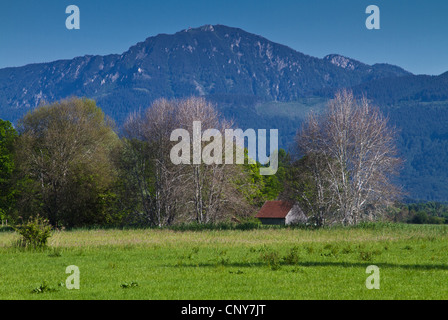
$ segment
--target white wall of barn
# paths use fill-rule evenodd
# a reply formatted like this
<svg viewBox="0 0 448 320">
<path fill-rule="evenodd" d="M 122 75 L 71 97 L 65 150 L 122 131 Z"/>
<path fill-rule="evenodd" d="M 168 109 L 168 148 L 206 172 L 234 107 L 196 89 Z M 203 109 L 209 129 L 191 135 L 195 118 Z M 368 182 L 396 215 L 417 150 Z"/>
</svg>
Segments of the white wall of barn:
<svg viewBox="0 0 448 320">
<path fill-rule="evenodd" d="M 301 209 L 298 205 L 295 205 L 288 213 L 285 218 L 285 224 L 288 225 L 292 224 L 305 223 L 307 222 L 307 218 Z"/>
</svg>

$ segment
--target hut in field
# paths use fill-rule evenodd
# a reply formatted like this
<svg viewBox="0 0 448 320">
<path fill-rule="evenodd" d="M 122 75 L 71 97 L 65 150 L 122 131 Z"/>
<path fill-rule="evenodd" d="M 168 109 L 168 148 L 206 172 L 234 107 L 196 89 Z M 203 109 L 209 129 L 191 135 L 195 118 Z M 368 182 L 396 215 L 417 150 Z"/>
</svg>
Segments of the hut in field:
<svg viewBox="0 0 448 320">
<path fill-rule="evenodd" d="M 308 221 L 306 216 L 298 205 L 289 202 L 283 201 L 267 201 L 260 210 L 255 217 L 259 219 L 263 225 L 288 225 L 292 224 L 305 223 Z"/>
</svg>

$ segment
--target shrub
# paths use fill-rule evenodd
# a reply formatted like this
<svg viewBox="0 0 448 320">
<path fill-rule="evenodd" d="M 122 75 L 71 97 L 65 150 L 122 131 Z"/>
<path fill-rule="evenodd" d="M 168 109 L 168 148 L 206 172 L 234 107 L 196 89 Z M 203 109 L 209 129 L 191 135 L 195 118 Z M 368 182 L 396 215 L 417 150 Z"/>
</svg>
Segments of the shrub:
<svg viewBox="0 0 448 320">
<path fill-rule="evenodd" d="M 22 237 L 19 241 L 18 244 L 23 247 L 42 248 L 47 246 L 48 239 L 51 235 L 52 228 L 48 220 L 41 217 L 38 215 L 33 218 L 29 218 L 28 222 L 18 225 L 14 228 Z"/>
<path fill-rule="evenodd" d="M 288 254 L 282 258 L 284 259 L 282 259 L 284 263 L 290 265 L 294 265 L 298 263 L 299 261 L 298 247 L 293 247 L 292 249 L 291 247 L 289 254 Z"/>
<path fill-rule="evenodd" d="M 275 251 L 268 251 L 270 252 L 265 252 L 261 253 L 260 257 L 262 261 L 267 262 L 268 266 L 274 271 L 280 269 L 280 265 L 281 266 L 279 254 Z"/>
<path fill-rule="evenodd" d="M 60 257 L 62 256 L 62 252 L 61 249 L 57 248 L 53 248 L 52 252 L 47 255 L 50 257 Z"/>
<path fill-rule="evenodd" d="M 359 252 L 360 256 L 360 259 L 364 261 L 373 261 L 371 260 L 375 257 L 373 256 L 381 255 L 381 250 L 380 250 L 376 249 L 378 250 L 368 251 L 361 251 Z"/>
<path fill-rule="evenodd" d="M 360 254 L 360 259 L 364 261 L 371 261 L 373 257 L 373 253 L 369 251 L 361 251 Z"/>
<path fill-rule="evenodd" d="M 229 259 L 230 258 L 226 257 L 227 253 L 227 250 L 223 250 L 219 252 L 219 257 L 218 255 L 217 261 L 218 265 L 220 265 L 224 266 L 228 264 L 229 263 Z"/>
<path fill-rule="evenodd" d="M 14 231 L 14 228 L 10 226 L 3 226 L 3 228 L 0 224 L 0 232 L 7 232 Z"/>
</svg>

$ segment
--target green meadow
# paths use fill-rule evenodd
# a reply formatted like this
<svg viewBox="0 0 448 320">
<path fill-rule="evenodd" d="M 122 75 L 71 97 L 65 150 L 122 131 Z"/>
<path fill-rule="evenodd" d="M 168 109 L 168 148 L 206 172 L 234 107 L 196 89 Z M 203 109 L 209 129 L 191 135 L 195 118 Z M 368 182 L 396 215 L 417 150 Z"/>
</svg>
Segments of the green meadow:
<svg viewBox="0 0 448 320">
<path fill-rule="evenodd" d="M 229 300 L 248 299 L 252 300 L 325 299 L 448 299 L 448 225 L 370 224 L 351 228 L 340 227 L 314 230 L 288 228 L 261 228 L 247 231 L 235 230 L 176 231 L 165 229 L 101 230 L 56 231 L 50 239 L 48 248 L 39 250 L 24 249 L 14 245 L 20 236 L 10 231 L 0 232 L 0 299 L 111 299 L 178 300 L 216 299 Z M 378 265 L 380 274 L 380 289 L 366 289 L 366 268 L 370 265 Z M 66 274 L 66 268 L 71 265 L 78 266 L 80 273 L 80 289 L 67 289 L 65 283 L 70 274 Z"/>
</svg>

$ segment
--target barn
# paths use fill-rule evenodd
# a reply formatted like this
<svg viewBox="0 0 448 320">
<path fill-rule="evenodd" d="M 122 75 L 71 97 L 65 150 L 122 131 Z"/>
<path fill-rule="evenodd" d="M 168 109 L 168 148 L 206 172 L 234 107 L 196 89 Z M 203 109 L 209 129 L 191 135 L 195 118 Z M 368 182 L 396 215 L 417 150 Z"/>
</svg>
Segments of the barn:
<svg viewBox="0 0 448 320">
<path fill-rule="evenodd" d="M 284 201 L 266 201 L 265 203 L 255 217 L 259 219 L 263 225 L 287 225 L 307 222 L 307 218 L 299 206 L 296 204 Z"/>
</svg>

